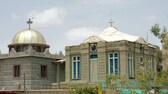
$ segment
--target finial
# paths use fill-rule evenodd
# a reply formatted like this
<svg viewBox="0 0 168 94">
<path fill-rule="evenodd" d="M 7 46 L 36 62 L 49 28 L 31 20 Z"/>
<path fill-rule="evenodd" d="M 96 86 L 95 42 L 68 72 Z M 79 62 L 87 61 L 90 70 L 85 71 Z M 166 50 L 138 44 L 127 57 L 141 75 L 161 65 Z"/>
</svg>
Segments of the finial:
<svg viewBox="0 0 168 94">
<path fill-rule="evenodd" d="M 28 19 L 27 24 L 29 24 L 29 28 L 30 30 L 30 25 L 34 22 L 32 21 L 31 20 L 29 17 L 29 21 Z"/>
<path fill-rule="evenodd" d="M 112 20 L 111 18 L 109 22 L 111 27 L 112 27 L 112 25 L 114 22 Z"/>
</svg>

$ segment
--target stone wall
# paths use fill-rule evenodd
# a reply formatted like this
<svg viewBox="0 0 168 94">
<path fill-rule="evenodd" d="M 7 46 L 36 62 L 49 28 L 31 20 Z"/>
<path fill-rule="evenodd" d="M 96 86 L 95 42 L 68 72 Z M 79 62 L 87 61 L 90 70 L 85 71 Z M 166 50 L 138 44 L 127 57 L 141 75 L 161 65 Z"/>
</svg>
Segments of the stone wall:
<svg viewBox="0 0 168 94">
<path fill-rule="evenodd" d="M 32 64 L 31 62 L 32 65 L 30 66 L 32 66 L 31 71 L 32 71 L 31 78 L 32 82 L 31 85 L 32 85 L 31 89 L 47 88 L 51 88 L 51 84 L 55 82 L 56 82 L 56 65 L 52 63 L 52 60 L 50 59 L 44 58 L 32 57 L 31 60 Z M 41 71 L 41 65 L 46 65 L 47 67 L 47 78 L 41 78 L 41 73 L 40 75 Z"/>
<path fill-rule="evenodd" d="M 24 73 L 25 75 L 25 80 L 26 88 L 27 90 L 34 89 L 38 89 L 43 88 L 41 89 L 51 88 L 52 83 L 55 83 L 57 79 L 56 78 L 56 70 L 57 72 L 56 64 L 52 62 L 55 61 L 52 59 L 40 57 L 30 56 L 26 56 L 24 57 L 10 58 L 0 59 L 0 89 L 11 90 L 23 90 L 24 86 Z M 61 63 L 63 64 L 60 64 L 60 81 L 65 81 L 65 63 Z M 41 78 L 41 65 L 47 65 L 47 78 Z M 14 65 L 20 65 L 20 77 L 14 77 Z"/>
<path fill-rule="evenodd" d="M 97 61 L 97 81 L 105 81 L 106 79 L 107 74 L 108 76 L 107 70 L 108 58 L 108 54 L 111 52 L 118 51 L 120 56 L 120 74 L 121 76 L 125 76 L 128 80 L 128 53 L 131 52 L 134 54 L 135 72 L 136 72 L 140 71 L 138 70 L 140 67 L 141 61 L 141 57 L 143 58 L 143 62 L 148 60 L 149 56 L 152 56 L 154 65 L 154 70 L 156 73 L 156 55 L 158 51 L 158 47 L 150 44 L 141 44 L 137 42 L 131 42 L 123 40 L 122 41 L 110 42 L 98 42 L 97 45 L 97 52 L 96 52 L 98 56 Z M 70 69 L 71 55 L 77 54 L 81 56 L 82 77 L 81 81 L 86 82 L 90 82 L 90 62 L 91 64 L 90 58 L 90 54 L 91 54 L 89 46 L 90 44 L 88 43 L 84 43 L 86 44 L 83 44 L 75 46 L 70 46 L 66 47 L 66 77 L 68 77 L 66 81 L 69 82 L 70 82 Z M 135 80 L 136 78 L 136 73 L 135 74 Z"/>
<path fill-rule="evenodd" d="M 70 47 L 66 47 L 65 50 L 66 50 L 65 54 L 66 54 L 65 60 L 66 58 L 65 71 L 65 80 L 66 82 L 70 82 L 70 74 L 71 76 L 70 71 Z"/>
<path fill-rule="evenodd" d="M 89 50 L 89 45 L 87 44 L 81 44 L 81 51 L 80 49 L 81 55 L 82 69 L 82 75 L 81 73 L 82 77 L 82 81 L 87 82 L 89 82 L 89 78 L 90 80 L 89 75 L 90 75 L 89 70 L 90 70 L 89 67 L 90 66 L 88 62 L 89 62 L 89 52 L 88 48 Z"/>
<path fill-rule="evenodd" d="M 26 82 L 27 84 L 31 84 L 31 58 L 29 57 L 25 58 L 15 58 L 0 60 L 0 67 L 1 65 L 0 72 L 0 89 L 2 89 L 2 88 L 6 90 L 6 89 L 9 90 L 18 89 L 23 88 L 24 78 L 24 74 L 26 74 Z M 20 73 L 20 77 L 14 77 L 13 74 L 14 76 L 13 67 L 15 65 L 20 65 L 20 69 L 21 69 Z M 30 88 L 30 85 L 27 85 L 28 88 Z"/>
<path fill-rule="evenodd" d="M 107 64 L 106 55 L 106 48 L 105 50 L 106 46 L 104 42 L 98 42 L 98 63 L 97 61 L 98 65 L 97 70 L 98 68 L 97 73 L 97 80 L 100 81 L 105 81 L 106 79 L 106 62 Z"/>
</svg>

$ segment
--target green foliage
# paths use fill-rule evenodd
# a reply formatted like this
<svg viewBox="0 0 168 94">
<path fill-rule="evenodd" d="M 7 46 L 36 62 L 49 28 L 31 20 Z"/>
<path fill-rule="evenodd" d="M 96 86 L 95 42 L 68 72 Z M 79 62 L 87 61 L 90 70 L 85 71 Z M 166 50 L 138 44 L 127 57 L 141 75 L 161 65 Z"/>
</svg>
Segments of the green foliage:
<svg viewBox="0 0 168 94">
<path fill-rule="evenodd" d="M 160 62 L 161 63 L 163 59 L 162 55 L 162 51 L 158 51 L 157 56 L 156 60 L 157 58 L 157 62 Z"/>
<path fill-rule="evenodd" d="M 159 26 L 159 24 L 156 24 L 152 26 L 150 32 L 151 30 L 151 34 L 152 32 L 154 36 L 161 40 L 162 43 L 164 39 L 166 34 L 165 32 L 167 31 L 167 28 L 164 26 L 162 30 L 161 29 Z"/>
<path fill-rule="evenodd" d="M 162 70 L 161 71 L 161 66 L 160 66 L 163 60 L 167 58 L 167 54 L 164 53 L 162 58 L 162 51 L 159 51 L 157 54 L 157 69 L 160 74 L 155 80 L 156 84 L 159 85 L 166 85 L 167 84 L 168 86 L 168 69 Z M 160 42 L 163 42 L 163 49 L 167 49 L 168 51 L 168 40 L 167 42 L 168 37 L 166 36 L 167 32 L 166 34 L 167 30 L 167 28 L 165 26 L 161 29 L 159 26 L 159 24 L 156 24 L 152 26 L 151 31 L 154 35 L 155 36 L 162 41 Z M 166 67 L 165 64 L 164 67 Z"/>
<path fill-rule="evenodd" d="M 79 87 L 75 86 L 71 86 L 71 88 L 69 90 L 69 94 L 97 94 L 98 90 L 98 88 L 96 87 L 86 87 L 88 86 L 83 87 L 77 86 Z"/>
<path fill-rule="evenodd" d="M 110 75 L 107 75 L 106 79 L 106 83 L 107 87 L 110 87 L 111 82 L 111 78 Z"/>
<path fill-rule="evenodd" d="M 120 77 L 118 75 L 112 74 L 114 75 L 108 75 L 106 78 L 106 84 L 108 88 L 111 88 L 116 89 L 118 84 L 119 84 Z"/>
<path fill-rule="evenodd" d="M 114 74 L 113 76 L 112 74 L 112 80 L 114 80 L 114 81 L 120 78 L 119 77 L 119 76 Z"/>
<path fill-rule="evenodd" d="M 138 69 L 137 74 L 136 78 L 137 76 L 137 81 L 141 83 L 140 84 L 139 88 L 144 89 L 145 89 L 146 92 L 147 90 L 151 84 L 150 82 L 154 82 L 153 81 L 150 76 L 149 73 L 150 75 L 150 68 L 149 70 L 148 66 L 150 63 L 151 62 L 144 61 L 144 66 L 140 66 Z"/>
<path fill-rule="evenodd" d="M 145 73 L 143 72 L 145 71 L 141 70 L 137 72 L 137 78 L 140 82 L 145 83 L 146 83 L 150 80 L 149 76 Z"/>
<path fill-rule="evenodd" d="M 122 87 L 130 87 L 130 83 L 129 85 L 127 77 L 126 75 L 120 76 L 114 74 L 112 75 L 108 75 L 106 78 L 106 83 L 107 87 L 112 89 L 116 89 L 116 88 L 121 86 Z"/>
<path fill-rule="evenodd" d="M 168 69 L 164 70 L 162 70 L 160 76 L 156 78 L 156 84 L 161 85 L 168 85 Z"/>
<path fill-rule="evenodd" d="M 119 79 L 119 76 L 114 74 L 112 75 L 108 75 L 106 78 L 106 83 L 109 84 L 112 82 L 117 81 L 115 80 Z"/>
<path fill-rule="evenodd" d="M 161 36 L 160 31 L 161 30 L 159 26 L 159 24 L 154 24 L 156 25 L 153 25 L 151 29 L 151 33 L 155 34 L 153 35 L 159 38 L 160 40 Z"/>
<path fill-rule="evenodd" d="M 120 81 L 121 87 L 130 87 L 130 84 L 128 84 L 128 79 L 126 77 L 128 76 L 125 75 L 120 77 Z"/>
<path fill-rule="evenodd" d="M 86 87 L 82 88 L 77 88 L 76 90 L 76 94 L 97 94 L 98 90 L 96 88 L 90 87 Z"/>
</svg>

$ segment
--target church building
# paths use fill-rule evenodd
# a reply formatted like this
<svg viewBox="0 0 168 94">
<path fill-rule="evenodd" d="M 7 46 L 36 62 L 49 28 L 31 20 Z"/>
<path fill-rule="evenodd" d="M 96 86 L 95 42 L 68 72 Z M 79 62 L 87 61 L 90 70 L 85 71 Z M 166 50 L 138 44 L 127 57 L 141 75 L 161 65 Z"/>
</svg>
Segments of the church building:
<svg viewBox="0 0 168 94">
<path fill-rule="evenodd" d="M 0 54 L 0 89 L 7 90 L 28 90 L 35 89 L 50 88 L 52 87 L 52 83 L 57 83 L 63 81 L 65 81 L 65 62 L 63 62 L 64 57 L 63 55 L 59 55 L 51 54 L 49 51 L 49 47 L 51 47 L 47 44 L 45 39 L 41 33 L 35 30 L 30 28 L 30 24 L 33 22 L 29 19 L 30 20 L 26 22 L 29 24 L 29 28 L 27 29 L 22 30 L 16 34 L 13 38 L 12 42 L 8 45 L 9 49 L 9 53 L 7 54 Z"/>
<path fill-rule="evenodd" d="M 143 69 L 150 77 L 152 80 L 155 77 L 154 72 L 156 72 L 156 65 L 157 61 L 156 59 L 156 55 L 159 49 L 159 47 L 148 43 L 141 37 L 131 35 L 121 32 L 116 28 L 112 26 L 112 22 L 109 23 L 111 23 L 110 27 L 107 28 L 99 34 L 97 35 L 91 36 L 84 40 L 81 44 L 77 45 L 70 46 L 66 46 L 65 51 L 66 49 L 66 82 L 77 83 L 89 83 L 106 82 L 107 77 L 110 76 L 115 75 L 119 77 L 123 76 L 127 78 L 129 80 L 133 79 L 137 79 L 137 74 L 140 69 Z M 144 63 L 148 61 L 148 64 Z"/>
<path fill-rule="evenodd" d="M 50 46 L 46 42 L 45 38 L 41 33 L 34 29 L 30 28 L 32 22 L 30 19 L 26 22 L 29 24 L 29 28 L 19 31 L 13 38 L 11 42 L 8 46 L 10 52 L 6 54 L 0 54 L 0 89 L 7 90 L 26 90 L 54 88 L 63 88 L 68 87 L 68 84 L 75 83 L 76 85 L 80 85 L 80 83 L 90 83 L 94 85 L 98 82 L 106 82 L 107 77 L 111 77 L 114 75 L 118 77 L 125 76 L 128 80 L 137 79 L 137 75 L 139 71 L 143 70 L 144 72 L 148 74 L 151 79 L 155 79 L 155 76 L 157 60 L 156 58 L 159 47 L 148 43 L 141 37 L 130 35 L 119 31 L 119 30 L 112 26 L 112 21 L 110 26 L 100 33 L 100 34 L 88 37 L 83 42 L 78 45 L 68 46 L 65 47 L 65 56 L 60 54 L 58 55 L 49 53 Z"/>
</svg>

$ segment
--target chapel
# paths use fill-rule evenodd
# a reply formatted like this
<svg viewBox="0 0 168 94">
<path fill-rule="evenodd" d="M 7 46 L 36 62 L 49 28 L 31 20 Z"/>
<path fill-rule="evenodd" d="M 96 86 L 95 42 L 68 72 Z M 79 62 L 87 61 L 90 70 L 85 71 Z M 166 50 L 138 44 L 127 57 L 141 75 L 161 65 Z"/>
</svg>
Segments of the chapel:
<svg viewBox="0 0 168 94">
<path fill-rule="evenodd" d="M 52 87 L 52 83 L 58 83 L 62 81 L 65 81 L 65 67 L 64 56 L 62 55 L 51 54 L 49 51 L 50 46 L 47 43 L 44 37 L 40 32 L 36 30 L 31 28 L 30 26 L 32 22 L 30 18 L 27 22 L 30 28 L 19 31 L 13 38 L 10 44 L 8 45 L 9 49 L 9 53 L 5 54 L 0 54 L 0 89 L 9 90 L 23 90 L 42 89 L 50 88 Z"/>
<path fill-rule="evenodd" d="M 110 26 L 108 27 L 99 34 L 95 35 L 91 35 L 91 36 L 87 38 L 78 45 L 66 46 L 65 50 L 66 52 L 66 57 L 65 55 L 66 63 L 66 73 L 65 78 L 66 76 L 66 82 L 77 83 L 98 83 L 102 82 L 106 83 L 107 77 L 111 77 L 114 75 L 118 77 L 119 78 L 124 76 L 126 79 L 131 80 L 135 80 L 137 79 L 137 75 L 139 71 L 143 71 L 148 74 L 151 79 L 155 78 L 156 67 L 157 61 L 156 57 L 158 50 L 159 52 L 159 47 L 155 45 L 148 43 L 145 39 L 141 37 L 128 34 L 125 33 L 120 31 L 112 25 L 112 22 L 110 22 Z"/>
</svg>

